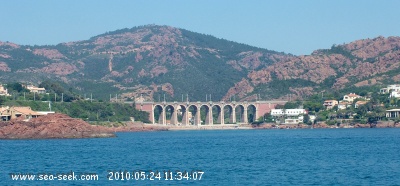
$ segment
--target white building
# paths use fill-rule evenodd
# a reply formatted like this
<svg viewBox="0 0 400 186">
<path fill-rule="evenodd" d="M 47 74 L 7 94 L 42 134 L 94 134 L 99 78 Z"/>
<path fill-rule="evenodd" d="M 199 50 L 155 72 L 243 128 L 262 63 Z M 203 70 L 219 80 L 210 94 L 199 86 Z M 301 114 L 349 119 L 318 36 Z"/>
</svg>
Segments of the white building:
<svg viewBox="0 0 400 186">
<path fill-rule="evenodd" d="M 400 91 L 393 91 L 391 92 L 390 93 L 390 97 L 393 98 L 399 98 L 400 96 Z"/>
<path fill-rule="evenodd" d="M 346 101 L 352 103 L 355 99 L 360 98 L 362 97 L 354 93 L 349 93 L 351 94 L 348 94 L 343 97 L 343 101 Z"/>
<path fill-rule="evenodd" d="M 271 116 L 276 117 L 288 117 L 286 118 L 285 119 L 285 124 L 297 124 L 303 122 L 303 115 L 307 114 L 307 111 L 304 109 L 272 109 L 271 112 Z"/>
<path fill-rule="evenodd" d="M 392 85 L 388 85 L 387 88 L 382 88 L 379 93 L 383 94 L 390 93 L 390 97 L 393 98 L 399 98 L 400 96 L 400 85 L 398 84 L 394 84 Z"/>
<path fill-rule="evenodd" d="M 386 110 L 386 117 L 389 118 L 395 118 L 400 117 L 400 109 L 392 109 L 390 110 Z"/>
<path fill-rule="evenodd" d="M 10 96 L 8 93 L 8 91 L 4 86 L 0 84 L 0 96 Z"/>
<path fill-rule="evenodd" d="M 27 85 L 26 87 L 29 91 L 30 89 L 30 92 L 41 94 L 47 93 L 46 92 L 45 88 L 41 88 L 31 85 Z"/>
<path fill-rule="evenodd" d="M 272 109 L 271 112 L 271 116 L 284 116 L 282 115 L 289 116 L 297 116 L 305 114 L 307 114 L 306 110 L 304 109 Z"/>
<path fill-rule="evenodd" d="M 385 88 L 381 88 L 379 91 L 379 93 L 384 94 L 390 94 L 390 97 L 393 98 L 400 98 L 400 85 L 396 84 L 392 85 L 389 85 Z"/>
<path fill-rule="evenodd" d="M 388 85 L 387 88 L 384 88 L 380 89 L 380 93 L 384 94 L 386 93 L 390 93 L 391 91 L 394 92 L 399 92 L 400 90 L 400 85 L 398 84 L 394 84 L 392 85 Z"/>
</svg>

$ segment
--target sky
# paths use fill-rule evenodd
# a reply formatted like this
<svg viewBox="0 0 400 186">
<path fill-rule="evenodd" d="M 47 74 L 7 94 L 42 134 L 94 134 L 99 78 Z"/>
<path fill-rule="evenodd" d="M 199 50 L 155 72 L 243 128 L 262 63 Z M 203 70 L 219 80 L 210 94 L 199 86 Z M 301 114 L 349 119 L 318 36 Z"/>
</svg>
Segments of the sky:
<svg viewBox="0 0 400 186">
<path fill-rule="evenodd" d="M 0 41 L 7 41 L 23 45 L 55 45 L 59 43 L 82 40 L 110 31 L 126 28 L 151 24 L 171 26 L 209 35 L 262 48 L 298 55 L 310 55 L 314 50 L 330 48 L 334 44 L 342 44 L 361 39 L 374 38 L 380 36 L 400 36 L 400 0 L 271 0 L 111 0 L 0 0 Z"/>
</svg>

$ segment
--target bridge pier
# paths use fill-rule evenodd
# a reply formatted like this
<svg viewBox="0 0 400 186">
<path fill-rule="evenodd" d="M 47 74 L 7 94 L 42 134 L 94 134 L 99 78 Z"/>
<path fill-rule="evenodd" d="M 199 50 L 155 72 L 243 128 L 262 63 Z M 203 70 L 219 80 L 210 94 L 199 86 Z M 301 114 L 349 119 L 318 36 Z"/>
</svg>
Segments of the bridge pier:
<svg viewBox="0 0 400 186">
<path fill-rule="evenodd" d="M 206 107 L 206 114 L 205 121 L 205 125 L 213 125 L 213 117 L 212 108 Z"/>
<path fill-rule="evenodd" d="M 163 108 L 159 116 L 159 121 L 158 119 L 159 123 L 159 124 L 166 125 L 166 118 L 165 109 Z"/>
<path fill-rule="evenodd" d="M 177 111 L 175 108 L 172 108 L 172 116 L 171 114 L 170 124 L 177 125 L 178 124 Z"/>
<path fill-rule="evenodd" d="M 218 122 L 222 125 L 224 124 L 224 114 L 223 110 L 220 109 L 219 112 L 218 116 L 217 121 Z"/>
<path fill-rule="evenodd" d="M 236 114 L 235 107 L 233 107 L 232 110 L 232 112 L 230 116 L 230 121 L 229 122 L 233 124 L 237 123 L 236 122 Z"/>
<path fill-rule="evenodd" d="M 201 118 L 200 109 L 197 109 L 197 111 L 195 115 L 194 124 L 195 125 L 199 126 L 200 124 L 201 126 Z"/>
<path fill-rule="evenodd" d="M 247 110 L 247 109 L 248 108 L 244 107 L 243 115 L 243 119 L 244 123 L 248 123 Z"/>
<path fill-rule="evenodd" d="M 181 106 L 182 118 L 182 125 L 186 126 L 189 125 L 188 109 L 184 107 Z"/>
</svg>

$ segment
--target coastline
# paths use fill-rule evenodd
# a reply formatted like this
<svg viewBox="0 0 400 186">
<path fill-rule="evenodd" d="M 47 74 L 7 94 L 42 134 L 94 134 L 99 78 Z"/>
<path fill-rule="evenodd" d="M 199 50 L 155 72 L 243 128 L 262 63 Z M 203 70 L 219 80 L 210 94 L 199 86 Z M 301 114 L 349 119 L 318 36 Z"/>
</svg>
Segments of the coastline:
<svg viewBox="0 0 400 186">
<path fill-rule="evenodd" d="M 200 125 L 191 125 L 187 126 L 177 125 L 146 124 L 138 122 L 126 122 L 125 126 L 111 127 L 92 125 L 80 119 L 72 118 L 63 114 L 53 114 L 37 118 L 33 118 L 28 121 L 17 120 L 6 122 L 0 122 L 0 139 L 62 139 L 85 138 L 100 138 L 117 137 L 115 132 L 135 132 L 158 131 L 211 130 L 255 130 L 270 129 L 274 130 L 283 129 L 314 129 L 359 128 L 400 128 L 400 123 L 396 123 L 392 121 L 379 122 L 375 124 L 343 124 L 338 126 L 334 125 L 328 125 L 325 123 L 318 123 L 313 125 L 299 124 L 286 124 L 265 123 L 260 125 L 242 124 L 232 124 Z"/>
<path fill-rule="evenodd" d="M 238 125 L 232 124 L 228 124 L 220 125 L 222 124 L 214 125 L 192 125 L 188 126 L 170 125 L 151 124 L 137 123 L 130 123 L 126 126 L 120 127 L 110 127 L 115 132 L 131 132 L 154 131 L 171 131 L 194 130 L 249 130 L 272 129 L 317 129 L 322 128 L 326 129 L 347 128 L 400 128 L 400 124 L 395 124 L 392 122 L 382 122 L 375 125 L 365 124 L 343 125 L 338 126 L 334 125 L 328 125 L 324 123 L 320 123 L 312 125 L 300 124 L 283 124 L 279 125 L 270 123 L 263 124 L 258 126 L 249 124 L 242 124 Z"/>
</svg>

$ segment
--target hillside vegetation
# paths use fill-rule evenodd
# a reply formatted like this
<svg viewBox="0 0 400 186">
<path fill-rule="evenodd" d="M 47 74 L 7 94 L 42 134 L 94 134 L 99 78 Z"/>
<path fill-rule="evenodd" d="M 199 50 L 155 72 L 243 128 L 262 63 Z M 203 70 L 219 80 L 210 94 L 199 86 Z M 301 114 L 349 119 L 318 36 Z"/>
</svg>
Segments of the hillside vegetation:
<svg viewBox="0 0 400 186">
<path fill-rule="evenodd" d="M 74 118 L 80 118 L 86 121 L 107 121 L 111 122 L 126 121 L 130 121 L 134 119 L 136 121 L 149 122 L 148 117 L 149 114 L 147 112 L 141 111 L 135 109 L 134 105 L 124 104 L 119 103 L 101 102 L 80 101 L 70 102 L 53 102 L 49 104 L 48 102 L 36 101 L 20 101 L 22 100 L 15 101 L 11 100 L 4 103 L 5 106 L 28 106 L 32 108 L 32 110 L 39 111 L 54 111 L 58 113 L 63 113 L 68 115 Z"/>
</svg>

